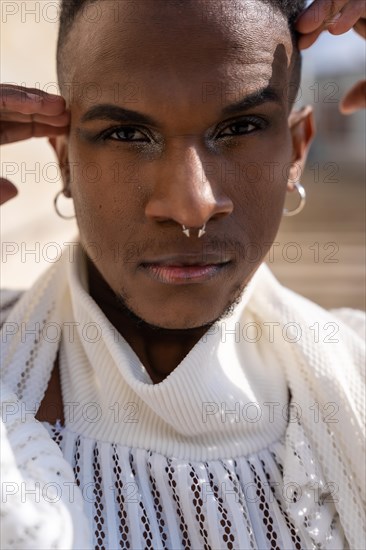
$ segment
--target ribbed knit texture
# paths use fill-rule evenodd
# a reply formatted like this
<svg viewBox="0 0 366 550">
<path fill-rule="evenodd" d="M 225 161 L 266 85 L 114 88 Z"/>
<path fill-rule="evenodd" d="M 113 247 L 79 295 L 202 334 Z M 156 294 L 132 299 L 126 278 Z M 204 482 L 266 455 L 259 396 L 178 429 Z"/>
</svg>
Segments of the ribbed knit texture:
<svg viewBox="0 0 366 550">
<path fill-rule="evenodd" d="M 241 302 L 232 315 L 212 328 L 163 382 L 154 385 L 137 356 L 121 335 L 120 336 L 81 284 L 84 278 L 70 263 L 71 302 L 75 318 L 79 323 L 71 346 L 66 337 L 61 344 L 61 365 L 63 396 L 66 403 L 74 403 L 71 430 L 96 439 L 125 444 L 132 447 L 146 448 L 165 455 L 183 459 L 202 460 L 241 456 L 261 449 L 284 433 L 287 420 L 281 408 L 287 403 L 287 388 L 285 378 L 277 362 L 264 357 L 266 347 L 243 340 L 243 313 L 255 282 L 254 278 Z M 274 410 L 273 422 L 269 422 L 270 403 L 281 403 Z M 71 306 L 64 301 L 65 315 Z M 85 342 L 85 338 L 95 339 L 95 343 Z M 86 421 L 89 416 L 96 417 L 96 421 Z M 248 313 L 246 324 L 253 322 Z M 66 368 L 77 364 L 77 368 Z"/>
<path fill-rule="evenodd" d="M 355 332 L 333 315 L 279 285 L 264 263 L 258 270 L 232 316 L 216 323 L 163 382 L 154 385 L 141 362 L 122 336 L 118 334 L 88 293 L 85 258 L 79 245 L 74 262 L 66 262 L 66 255 L 46 272 L 28 292 L 24 293 L 10 312 L 3 327 L 2 376 L 8 403 L 3 414 L 6 467 L 2 485 L 22 476 L 30 483 L 54 480 L 49 469 L 54 468 L 53 455 L 65 463 L 58 470 L 62 495 L 56 503 L 32 501 L 31 530 L 18 493 L 6 494 L 1 547 L 7 548 L 72 548 L 346 548 L 364 548 L 364 462 L 362 360 L 362 342 Z M 35 413 L 47 387 L 58 348 L 66 425 L 64 429 L 36 421 L 30 413 L 27 424 L 11 413 L 11 405 L 21 411 L 22 402 Z M 20 449 L 27 432 L 31 441 L 39 441 L 38 453 L 41 457 L 45 430 L 49 433 L 47 452 L 49 460 L 34 471 Z M 48 515 L 48 506 L 56 529 L 46 535 L 38 529 Z M 336 313 L 359 327 L 361 314 L 347 310 Z M 337 342 L 327 343 L 329 323 L 337 326 Z M 39 334 L 23 337 L 19 328 L 22 321 Z M 77 485 L 70 496 L 70 465 Z M 289 419 L 286 413 L 290 389 L 292 399 Z M 314 323 L 321 325 L 317 340 L 314 336 Z"/>
</svg>

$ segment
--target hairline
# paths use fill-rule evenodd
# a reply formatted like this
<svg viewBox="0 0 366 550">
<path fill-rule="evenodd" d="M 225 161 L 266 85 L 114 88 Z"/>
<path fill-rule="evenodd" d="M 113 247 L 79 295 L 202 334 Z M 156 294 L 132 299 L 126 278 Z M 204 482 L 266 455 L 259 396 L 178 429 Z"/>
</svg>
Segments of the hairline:
<svg viewBox="0 0 366 550">
<path fill-rule="evenodd" d="M 293 54 L 291 58 L 291 64 L 289 68 L 294 77 L 293 79 L 296 84 L 295 88 L 296 93 L 288 99 L 291 107 L 296 99 L 300 84 L 302 65 L 302 57 L 297 45 L 296 37 L 296 33 L 290 24 L 289 20 L 281 10 L 279 6 L 275 4 L 276 0 L 254 0 L 263 4 L 272 6 L 283 18 L 286 22 L 290 33 L 293 49 Z M 72 20 L 66 28 L 62 36 L 60 32 L 59 33 L 57 43 L 56 57 L 57 73 L 59 86 L 61 89 L 61 69 L 60 71 L 61 63 L 60 58 L 69 37 L 70 33 L 81 14 L 82 9 L 89 4 L 91 4 L 103 1 L 104 0 L 81 0 L 81 4 L 77 9 Z M 181 2 L 183 0 L 176 0 L 177 2 Z M 62 5 L 63 0 L 60 0 Z"/>
</svg>

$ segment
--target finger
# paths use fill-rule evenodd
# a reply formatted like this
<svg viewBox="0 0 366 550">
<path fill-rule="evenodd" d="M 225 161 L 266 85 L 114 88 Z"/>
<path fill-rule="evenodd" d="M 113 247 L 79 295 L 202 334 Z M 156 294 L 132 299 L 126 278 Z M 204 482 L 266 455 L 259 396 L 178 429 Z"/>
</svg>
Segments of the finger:
<svg viewBox="0 0 366 550">
<path fill-rule="evenodd" d="M 354 30 L 360 35 L 364 38 L 366 38 L 366 20 L 365 18 L 361 18 L 354 26 Z"/>
<path fill-rule="evenodd" d="M 328 25 L 327 30 L 333 34 L 337 35 L 342 34 L 352 29 L 359 19 L 366 16 L 366 2 L 360 1 L 352 2 L 345 6 L 341 13 L 340 11 L 339 18 L 335 22 L 330 25 Z"/>
<path fill-rule="evenodd" d="M 305 34 L 311 33 L 320 27 L 322 28 L 326 28 L 336 15 L 350 0 L 315 0 L 299 17 L 296 22 L 295 27 L 298 32 Z"/>
<path fill-rule="evenodd" d="M 66 104 L 65 100 L 62 96 L 51 94 L 38 90 L 21 87 L 17 87 L 3 83 L 0 88 L 0 92 L 1 110 L 4 111 L 12 112 L 16 111 L 24 114 L 41 114 L 54 116 L 61 114 L 65 111 Z"/>
<path fill-rule="evenodd" d="M 301 51 L 308 48 L 316 41 L 319 36 L 323 31 L 323 30 L 324 29 L 320 28 L 311 33 L 302 35 L 299 36 L 298 41 L 298 47 Z"/>
<path fill-rule="evenodd" d="M 0 121 L 2 122 L 7 121 L 23 123 L 29 123 L 38 122 L 54 126 L 67 126 L 70 122 L 70 111 L 65 111 L 62 114 L 53 116 L 49 115 L 35 114 L 31 115 L 14 112 L 4 112 L 0 113 Z"/>
<path fill-rule="evenodd" d="M 69 130 L 69 126 L 65 127 L 58 127 L 40 123 L 27 124 L 12 122 L 3 122 L 0 135 L 0 144 L 7 144 L 35 137 L 49 137 L 67 134 Z"/>
<path fill-rule="evenodd" d="M 10 181 L 0 177 L 0 205 L 4 204 L 6 202 L 17 195 L 18 194 L 18 190 L 17 189 Z"/>
<path fill-rule="evenodd" d="M 339 106 L 340 112 L 343 114 L 351 114 L 360 109 L 366 108 L 366 80 L 356 83 L 351 89 L 342 99 Z"/>
</svg>

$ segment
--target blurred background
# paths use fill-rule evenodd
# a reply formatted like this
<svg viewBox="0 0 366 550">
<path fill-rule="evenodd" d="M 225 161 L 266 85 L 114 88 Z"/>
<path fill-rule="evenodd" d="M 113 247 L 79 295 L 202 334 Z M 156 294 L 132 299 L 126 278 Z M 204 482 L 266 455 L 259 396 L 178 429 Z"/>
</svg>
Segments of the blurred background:
<svg viewBox="0 0 366 550">
<path fill-rule="evenodd" d="M 352 307 L 365 310 L 365 112 L 360 112 L 347 117 L 339 113 L 338 102 L 351 85 L 365 76 L 365 42 L 353 30 L 337 38 L 324 32 L 317 43 L 303 53 L 303 76 L 296 107 L 313 104 L 317 126 L 317 136 L 310 152 L 306 170 L 301 180 L 306 190 L 307 200 L 304 210 L 295 217 L 284 217 L 274 244 L 267 258 L 268 266 L 283 284 L 325 307 Z M 51 263 L 57 260 L 61 247 L 77 235 L 76 220 L 63 220 L 56 215 L 53 205 L 54 198 L 61 185 L 55 157 L 46 139 L 32 139 L 25 142 L 1 147 L 1 172 L 19 188 L 19 195 L 1 208 L 1 288 L 28 288 Z M 0 81 L 37 88 L 58 94 L 55 62 L 58 21 L 58 1 L 2 0 Z M 65 199 L 59 203 L 61 211 L 73 213 L 70 200 Z M 293 209 L 298 197 L 294 192 L 285 205 Z"/>
</svg>

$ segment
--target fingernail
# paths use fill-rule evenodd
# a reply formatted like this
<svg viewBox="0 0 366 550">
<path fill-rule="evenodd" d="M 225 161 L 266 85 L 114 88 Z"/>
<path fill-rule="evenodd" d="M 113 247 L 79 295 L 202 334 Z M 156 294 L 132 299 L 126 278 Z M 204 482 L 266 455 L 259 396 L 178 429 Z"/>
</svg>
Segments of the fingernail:
<svg viewBox="0 0 366 550">
<path fill-rule="evenodd" d="M 54 94 L 46 92 L 46 96 L 48 100 L 58 100 L 63 96 L 61 96 L 58 94 Z"/>
<path fill-rule="evenodd" d="M 42 96 L 40 95 L 34 94 L 27 92 L 26 91 L 26 95 L 29 100 L 34 101 L 42 101 Z"/>
<path fill-rule="evenodd" d="M 338 22 L 338 21 L 342 16 L 342 12 L 338 12 L 338 13 L 329 19 L 325 21 L 325 26 L 327 27 L 332 25 Z"/>
</svg>

